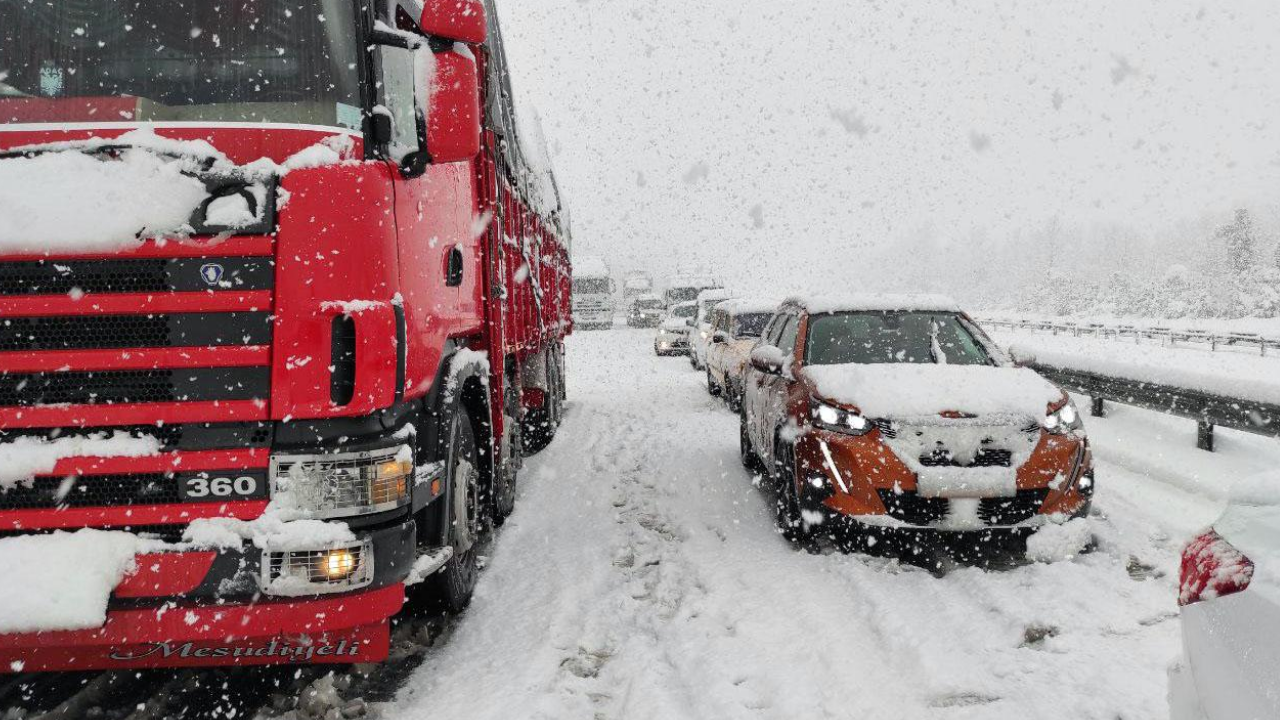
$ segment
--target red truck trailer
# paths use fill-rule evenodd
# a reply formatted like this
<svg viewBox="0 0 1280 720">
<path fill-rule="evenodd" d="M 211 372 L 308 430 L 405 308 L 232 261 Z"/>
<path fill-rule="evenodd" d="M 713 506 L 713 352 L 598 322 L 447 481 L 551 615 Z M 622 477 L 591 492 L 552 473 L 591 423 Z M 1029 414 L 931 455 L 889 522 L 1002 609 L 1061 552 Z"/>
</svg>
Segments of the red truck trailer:
<svg viewBox="0 0 1280 720">
<path fill-rule="evenodd" d="M 551 440 L 564 398 L 563 338 L 571 331 L 569 231 L 555 182 L 520 131 L 493 0 L 232 0 L 222 3 L 68 1 L 47 4 L 0 0 L 0 302 L 0 462 L 0 559 L 49 567 L 21 600 L 32 616 L 0 606 L 0 672 L 241 664 L 374 662 L 387 657 L 390 619 L 417 592 L 456 612 L 467 606 L 476 579 L 478 542 L 512 511 L 521 457 Z M 75 582 L 111 568 L 68 569 L 55 544 L 88 566 L 111 546 L 130 554 L 102 594 L 102 617 L 51 623 L 41 606 L 96 598 Z M 38 597 L 45 579 L 61 570 L 73 588 Z"/>
</svg>

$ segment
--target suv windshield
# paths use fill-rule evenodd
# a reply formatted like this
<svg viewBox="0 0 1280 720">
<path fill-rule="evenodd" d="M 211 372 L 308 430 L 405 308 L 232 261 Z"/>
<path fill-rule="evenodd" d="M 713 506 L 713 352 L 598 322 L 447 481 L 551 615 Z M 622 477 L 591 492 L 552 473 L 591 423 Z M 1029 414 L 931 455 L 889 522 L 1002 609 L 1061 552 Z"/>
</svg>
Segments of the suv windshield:
<svg viewBox="0 0 1280 720">
<path fill-rule="evenodd" d="M 671 313 L 672 317 L 685 318 L 691 318 L 696 316 L 698 307 L 695 305 L 679 305 L 672 308 Z"/>
<path fill-rule="evenodd" d="M 356 3 L 345 0 L 229 0 L 221 3 L 204 0 L 0 0 L 0 124 L 16 123 L 140 121 L 208 121 L 313 124 L 361 129 Z"/>
<path fill-rule="evenodd" d="M 991 364 L 990 356 L 958 315 L 947 313 L 907 312 L 857 312 L 810 316 L 805 350 L 806 362 L 814 365 L 908 363 L 974 365 Z"/>
<path fill-rule="evenodd" d="M 751 314 L 743 314 L 736 316 L 734 336 L 737 338 L 759 338 L 772 316 L 772 313 L 753 313 Z"/>
</svg>

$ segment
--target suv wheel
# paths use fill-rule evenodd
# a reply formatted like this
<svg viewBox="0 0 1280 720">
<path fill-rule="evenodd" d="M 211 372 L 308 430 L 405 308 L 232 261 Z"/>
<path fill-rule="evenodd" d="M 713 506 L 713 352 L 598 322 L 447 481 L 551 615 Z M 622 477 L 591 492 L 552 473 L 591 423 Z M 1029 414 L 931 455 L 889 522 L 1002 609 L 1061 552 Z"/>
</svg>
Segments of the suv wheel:
<svg viewBox="0 0 1280 720">
<path fill-rule="evenodd" d="M 805 544 L 812 540 L 812 533 L 802 518 L 795 476 L 795 464 L 794 447 L 779 440 L 776 445 L 773 477 L 776 494 L 776 524 L 782 536 L 793 543 Z"/>
<path fill-rule="evenodd" d="M 707 387 L 709 394 L 714 397 L 719 397 L 722 393 L 722 388 L 715 383 L 708 366 L 705 371 Z"/>
<path fill-rule="evenodd" d="M 756 473 L 761 470 L 761 461 L 755 452 L 750 439 L 748 424 L 745 409 L 739 411 L 740 423 L 740 459 L 743 466 L 748 470 Z"/>
</svg>

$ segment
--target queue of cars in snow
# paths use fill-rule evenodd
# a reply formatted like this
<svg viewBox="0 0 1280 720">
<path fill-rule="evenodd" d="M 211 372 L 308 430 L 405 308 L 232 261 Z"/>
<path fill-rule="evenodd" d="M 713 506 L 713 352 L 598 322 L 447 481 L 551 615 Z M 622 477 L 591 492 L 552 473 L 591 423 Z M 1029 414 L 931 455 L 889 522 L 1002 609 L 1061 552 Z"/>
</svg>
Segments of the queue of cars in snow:
<svg viewBox="0 0 1280 720">
<path fill-rule="evenodd" d="M 936 297 L 857 295 L 845 297 L 791 298 L 781 303 L 759 300 L 702 298 L 689 332 L 692 362 L 706 371 L 708 392 L 722 396 L 740 418 L 740 447 L 743 464 L 768 475 L 777 493 L 777 524 L 787 538 L 807 542 L 821 536 L 859 539 L 870 534 L 911 539 L 922 533 L 946 537 L 938 531 L 978 531 L 1024 537 L 1047 523 L 1081 517 L 1089 512 L 1094 484 L 1092 458 L 1081 418 L 1067 394 L 1029 369 L 1018 367 L 954 302 Z M 706 351 L 695 350 L 705 334 Z"/>
<path fill-rule="evenodd" d="M 845 547 L 868 549 L 879 543 L 897 553 L 924 542 L 945 546 L 953 539 L 1023 539 L 1044 526 L 1086 516 L 1091 508 L 1095 482 L 1092 451 L 1079 413 L 1066 392 L 1014 361 L 966 314 L 949 299 L 925 296 L 794 297 L 782 302 L 727 297 L 719 289 L 671 308 L 659 327 L 654 350 L 660 355 L 688 353 L 692 365 L 705 373 L 708 393 L 721 397 L 738 416 L 741 463 L 768 479 L 776 495 L 776 522 L 782 535 L 804 546 L 823 536 L 843 541 Z M 1172 720 L 1280 719 L 1280 575 L 1280 473 L 1237 484 L 1222 519 L 1187 544 L 1182 556 L 1179 600 L 1185 660 L 1169 671 Z"/>
</svg>

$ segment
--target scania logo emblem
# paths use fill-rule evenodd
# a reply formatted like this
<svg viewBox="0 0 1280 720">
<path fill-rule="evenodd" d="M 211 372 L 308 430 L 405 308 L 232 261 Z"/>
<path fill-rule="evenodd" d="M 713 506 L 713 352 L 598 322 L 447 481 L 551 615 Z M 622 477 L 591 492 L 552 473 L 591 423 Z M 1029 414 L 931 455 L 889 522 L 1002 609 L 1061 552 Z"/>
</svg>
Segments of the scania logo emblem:
<svg viewBox="0 0 1280 720">
<path fill-rule="evenodd" d="M 217 286 L 221 280 L 224 274 L 224 269 L 222 265 L 214 263 L 204 264 L 200 269 L 200 275 L 207 285 L 212 286 Z"/>
</svg>

